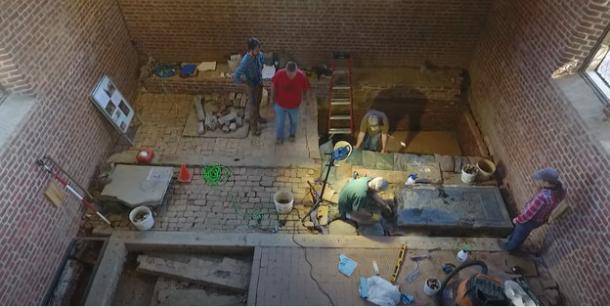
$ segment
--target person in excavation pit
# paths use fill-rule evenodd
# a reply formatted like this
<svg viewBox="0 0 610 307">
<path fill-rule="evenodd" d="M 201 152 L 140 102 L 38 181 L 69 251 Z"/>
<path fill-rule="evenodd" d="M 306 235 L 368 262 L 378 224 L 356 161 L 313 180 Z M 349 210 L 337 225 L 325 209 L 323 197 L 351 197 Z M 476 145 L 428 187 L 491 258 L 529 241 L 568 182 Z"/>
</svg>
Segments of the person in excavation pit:
<svg viewBox="0 0 610 307">
<path fill-rule="evenodd" d="M 259 125 L 267 122 L 267 120 L 260 116 L 260 106 L 261 102 L 263 85 L 262 72 L 264 60 L 264 56 L 261 50 L 261 44 L 259 40 L 253 37 L 252 37 L 247 40 L 248 51 L 244 56 L 235 71 L 233 76 L 233 80 L 238 83 L 246 83 L 248 87 L 249 102 L 251 105 L 249 117 L 249 123 L 254 135 L 258 137 L 261 133 Z M 244 77 L 242 80 L 242 74 Z"/>
<path fill-rule="evenodd" d="M 566 192 L 559 178 L 559 172 L 553 168 L 545 168 L 535 172 L 532 176 L 538 187 L 538 191 L 534 197 L 529 201 L 518 216 L 513 219 L 514 227 L 511 234 L 506 242 L 502 244 L 503 249 L 509 252 L 516 251 L 523 243 L 527 238 L 530 232 L 546 223 L 553 211 L 566 196 Z"/>
<path fill-rule="evenodd" d="M 388 189 L 389 184 L 387 180 L 381 177 L 372 178 L 368 177 L 361 177 L 359 178 L 350 180 L 343 188 L 339 194 L 338 207 L 338 212 L 336 207 L 331 207 L 329 214 L 330 222 L 337 219 L 352 220 L 358 224 L 367 225 L 371 225 L 380 222 L 382 217 L 382 213 L 388 214 L 392 214 L 392 207 L 377 194 Z"/>
<path fill-rule="evenodd" d="M 364 116 L 361 121 L 359 133 L 357 139 L 356 148 L 384 153 L 386 152 L 386 148 L 389 128 L 389 121 L 387 115 L 383 112 L 371 109 Z"/>
<path fill-rule="evenodd" d="M 299 108 L 306 94 L 311 87 L 306 75 L 297 67 L 296 63 L 290 61 L 286 64 L 286 68 L 278 70 L 272 79 L 271 95 L 276 118 L 275 122 L 276 126 L 276 145 L 284 144 L 284 122 L 287 115 L 289 122 L 289 135 L 288 140 L 294 143 L 298 122 Z"/>
</svg>

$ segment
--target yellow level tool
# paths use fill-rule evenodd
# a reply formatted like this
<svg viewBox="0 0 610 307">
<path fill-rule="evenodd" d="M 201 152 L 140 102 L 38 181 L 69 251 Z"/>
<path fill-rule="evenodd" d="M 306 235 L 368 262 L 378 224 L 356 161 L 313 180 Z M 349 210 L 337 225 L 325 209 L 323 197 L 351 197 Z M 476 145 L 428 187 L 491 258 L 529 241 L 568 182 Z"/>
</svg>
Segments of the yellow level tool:
<svg viewBox="0 0 610 307">
<path fill-rule="evenodd" d="M 400 250 L 399 255 L 396 261 L 393 273 L 392 272 L 391 283 L 395 284 L 399 275 L 402 264 L 404 260 L 407 248 L 406 244 L 402 244 Z"/>
</svg>

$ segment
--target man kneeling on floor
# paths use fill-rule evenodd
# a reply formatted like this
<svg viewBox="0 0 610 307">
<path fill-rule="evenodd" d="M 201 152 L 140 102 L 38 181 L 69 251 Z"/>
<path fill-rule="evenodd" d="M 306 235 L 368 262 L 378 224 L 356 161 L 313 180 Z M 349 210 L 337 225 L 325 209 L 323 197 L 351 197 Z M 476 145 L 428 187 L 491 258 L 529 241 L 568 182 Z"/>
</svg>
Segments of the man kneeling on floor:
<svg viewBox="0 0 610 307">
<path fill-rule="evenodd" d="M 389 124 L 389 120 L 386 114 L 380 111 L 370 109 L 364 116 L 361 121 L 359 133 L 357 139 L 356 148 L 384 153 L 387 151 L 386 147 L 388 138 Z"/>
<path fill-rule="evenodd" d="M 392 209 L 377 193 L 387 190 L 389 185 L 387 180 L 381 177 L 372 178 L 368 177 L 359 177 L 361 178 L 351 180 L 344 186 L 340 193 L 338 202 L 339 212 L 334 213 L 331 219 L 348 219 L 353 221 L 360 225 L 371 225 L 380 222 L 382 217 L 381 213 L 384 211 L 387 213 L 392 213 Z"/>
</svg>

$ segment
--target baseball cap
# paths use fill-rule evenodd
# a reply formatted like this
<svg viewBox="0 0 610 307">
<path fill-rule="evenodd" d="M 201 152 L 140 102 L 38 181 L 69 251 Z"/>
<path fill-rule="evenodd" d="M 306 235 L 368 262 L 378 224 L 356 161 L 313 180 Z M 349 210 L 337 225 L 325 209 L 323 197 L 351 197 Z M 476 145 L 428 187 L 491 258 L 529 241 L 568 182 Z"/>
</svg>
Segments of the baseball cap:
<svg viewBox="0 0 610 307">
<path fill-rule="evenodd" d="M 369 187 L 374 190 L 380 192 L 384 191 L 388 188 L 389 184 L 387 180 L 385 178 L 381 177 L 376 177 L 369 182 Z"/>
<path fill-rule="evenodd" d="M 560 174 L 558 170 L 554 168 L 544 168 L 534 172 L 532 175 L 532 179 L 537 180 L 539 180 L 551 183 L 560 183 L 559 178 Z"/>
</svg>

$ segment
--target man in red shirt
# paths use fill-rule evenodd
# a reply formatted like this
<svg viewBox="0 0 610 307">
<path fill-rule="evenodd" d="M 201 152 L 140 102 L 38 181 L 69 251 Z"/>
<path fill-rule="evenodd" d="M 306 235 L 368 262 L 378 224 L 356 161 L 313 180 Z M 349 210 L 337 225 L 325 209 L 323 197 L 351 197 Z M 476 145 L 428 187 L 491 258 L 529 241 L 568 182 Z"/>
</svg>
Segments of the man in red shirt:
<svg viewBox="0 0 610 307">
<path fill-rule="evenodd" d="M 276 144 L 282 144 L 284 140 L 284 126 L 286 114 L 288 116 L 290 125 L 289 128 L 289 141 L 294 143 L 298 120 L 299 107 L 303 100 L 305 94 L 310 88 L 310 84 L 306 76 L 297 66 L 294 62 L 288 62 L 285 69 L 279 69 L 272 79 L 271 96 L 273 102 L 276 115 L 275 123 L 276 125 Z"/>
</svg>

